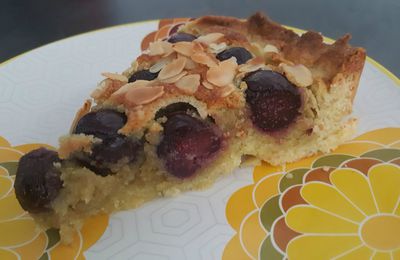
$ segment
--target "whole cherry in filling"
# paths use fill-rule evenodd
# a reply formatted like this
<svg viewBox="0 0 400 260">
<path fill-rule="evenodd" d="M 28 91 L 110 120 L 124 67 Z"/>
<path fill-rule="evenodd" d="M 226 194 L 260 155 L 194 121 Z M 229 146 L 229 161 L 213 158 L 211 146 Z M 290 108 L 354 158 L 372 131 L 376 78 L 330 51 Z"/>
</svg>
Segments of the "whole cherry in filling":
<svg viewBox="0 0 400 260">
<path fill-rule="evenodd" d="M 164 125 L 164 134 L 157 148 L 158 157 L 163 160 L 167 171 L 171 174 L 179 178 L 186 178 L 194 175 L 195 172 L 203 166 L 210 162 L 221 148 L 223 140 L 222 133 L 216 125 L 207 121 L 189 115 L 183 112 L 178 112 L 168 116 L 168 119 Z"/>
<path fill-rule="evenodd" d="M 156 79 L 158 76 L 158 72 L 154 73 L 153 73 L 148 70 L 139 70 L 141 71 L 136 71 L 136 72 L 132 74 L 128 80 L 129 83 L 134 82 L 138 80 L 145 80 L 150 81 Z"/>
<path fill-rule="evenodd" d="M 76 127 L 74 133 L 81 133 L 89 135 L 93 135 L 101 139 L 101 143 L 97 143 L 92 146 L 92 153 L 82 155 L 77 158 L 80 163 L 97 174 L 104 176 L 112 174 L 111 170 L 109 168 L 110 165 L 115 164 L 123 160 L 123 163 L 130 163 L 136 161 L 139 154 L 143 149 L 143 144 L 136 138 L 124 136 L 118 133 L 118 130 L 124 126 L 127 120 L 125 114 L 111 109 L 103 109 L 105 110 L 93 111 L 82 117 L 78 122 Z"/>
<path fill-rule="evenodd" d="M 247 83 L 246 99 L 251 111 L 251 119 L 254 125 L 255 125 L 264 132 L 272 132 L 287 128 L 297 117 L 300 113 L 299 111 L 302 104 L 301 96 L 297 87 L 292 84 L 282 75 L 276 72 L 265 70 L 259 70 L 246 75 L 243 80 Z"/>
<path fill-rule="evenodd" d="M 86 114 L 79 120 L 75 128 L 74 133 L 78 134 L 82 133 L 88 135 L 92 135 L 101 139 L 108 136 L 117 134 L 118 130 L 124 126 L 127 120 L 126 114 L 110 109 L 102 109 L 104 110 L 93 111 Z"/>
<path fill-rule="evenodd" d="M 240 65 L 245 63 L 253 57 L 251 53 L 249 51 L 242 47 L 233 47 L 228 49 L 227 49 L 217 54 L 216 58 L 221 61 L 226 60 L 232 57 L 235 57 L 237 61 L 238 62 L 236 63 Z"/>
<path fill-rule="evenodd" d="M 16 196 L 23 209 L 33 213 L 38 213 L 48 211 L 51 209 L 51 203 L 58 195 L 63 183 L 60 177 L 61 173 L 55 166 L 54 163 L 60 162 L 57 152 L 43 148 L 39 148 L 28 153 L 21 157 L 19 162 L 14 185 Z"/>
<path fill-rule="evenodd" d="M 191 34 L 180 32 L 172 35 L 168 38 L 168 42 L 172 43 L 181 42 L 191 42 L 197 38 L 197 37 Z"/>
</svg>

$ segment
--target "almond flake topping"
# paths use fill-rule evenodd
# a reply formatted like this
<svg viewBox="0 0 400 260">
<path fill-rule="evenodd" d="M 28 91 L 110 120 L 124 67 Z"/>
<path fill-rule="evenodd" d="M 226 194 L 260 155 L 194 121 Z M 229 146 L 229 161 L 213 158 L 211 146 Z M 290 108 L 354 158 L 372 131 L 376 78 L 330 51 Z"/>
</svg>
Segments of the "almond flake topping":
<svg viewBox="0 0 400 260">
<path fill-rule="evenodd" d="M 180 54 L 185 55 L 183 56 L 188 56 L 190 57 L 194 52 L 194 47 L 193 43 L 189 42 L 178 42 L 174 44 L 173 49 L 175 51 Z"/>
<path fill-rule="evenodd" d="M 202 84 L 205 88 L 210 90 L 214 89 L 214 86 L 210 83 L 208 81 L 204 80 L 202 83 Z"/>
<path fill-rule="evenodd" d="M 222 42 L 218 44 L 216 43 L 212 43 L 209 45 L 209 49 L 210 49 L 212 53 L 219 53 L 223 51 L 227 48 L 227 44 L 224 42 Z"/>
<path fill-rule="evenodd" d="M 130 83 L 124 85 L 112 94 L 112 98 L 114 96 L 119 96 L 126 93 L 127 92 L 132 88 L 139 87 L 143 87 L 147 86 L 151 83 L 150 81 L 142 80 L 137 80 L 137 81 Z"/>
<path fill-rule="evenodd" d="M 120 74 L 107 72 L 103 72 L 102 74 L 101 72 L 101 75 L 109 79 L 114 80 L 120 81 L 123 82 L 128 82 L 128 78 L 125 76 Z"/>
<path fill-rule="evenodd" d="M 170 57 L 168 57 L 161 59 L 156 63 L 149 68 L 149 71 L 152 73 L 156 73 L 158 72 L 163 68 L 169 63 L 173 60 L 173 58 L 169 56 Z"/>
<path fill-rule="evenodd" d="M 195 41 L 203 43 L 207 45 L 211 44 L 216 42 L 224 37 L 224 34 L 220 33 L 210 33 L 205 35 L 204 35 L 197 38 Z"/>
<path fill-rule="evenodd" d="M 172 83 L 174 83 L 179 80 L 188 73 L 186 72 L 188 71 L 183 71 L 177 75 L 167 79 L 161 81 L 161 82 L 169 84 Z"/>
<path fill-rule="evenodd" d="M 262 57 L 257 57 L 250 60 L 246 63 L 239 66 L 238 70 L 241 72 L 252 72 L 262 68 L 265 67 L 264 60 Z"/>
<path fill-rule="evenodd" d="M 176 87 L 182 90 L 187 93 L 192 94 L 196 92 L 200 84 L 200 75 L 198 74 L 191 74 L 183 77 L 175 83 Z"/>
<path fill-rule="evenodd" d="M 173 52 L 172 45 L 172 44 L 166 41 L 158 41 L 154 42 L 151 42 L 149 45 L 149 50 L 148 55 L 152 56 L 161 55 L 167 56 Z"/>
<path fill-rule="evenodd" d="M 232 58 L 220 62 L 218 66 L 212 67 L 208 70 L 206 75 L 207 79 L 207 81 L 217 86 L 222 87 L 232 83 L 233 79 L 234 79 L 236 70 L 238 66 L 235 57 L 230 57 Z"/>
<path fill-rule="evenodd" d="M 205 65 L 209 67 L 212 67 L 217 66 L 217 62 L 208 54 L 204 52 L 197 52 L 192 55 L 191 54 L 191 58 L 194 62 Z"/>
<path fill-rule="evenodd" d="M 236 89 L 235 85 L 231 84 L 228 85 L 221 88 L 220 96 L 222 97 L 226 97 L 230 95 L 233 91 L 234 93 L 235 87 Z"/>
<path fill-rule="evenodd" d="M 134 105 L 141 105 L 145 104 L 150 103 L 155 100 L 162 96 L 164 93 L 164 87 L 162 86 L 155 86 L 151 87 L 147 86 L 140 86 L 132 88 L 124 95 L 126 100 Z"/>
<path fill-rule="evenodd" d="M 263 49 L 264 52 L 266 53 L 271 52 L 275 53 L 279 53 L 279 51 L 277 47 L 271 44 L 267 44 Z"/>
<path fill-rule="evenodd" d="M 168 64 L 163 68 L 161 70 L 158 76 L 158 79 L 163 80 L 170 78 L 177 75 L 182 72 L 183 68 L 184 70 L 185 64 L 187 59 L 183 57 L 180 57 Z"/>
<path fill-rule="evenodd" d="M 301 64 L 295 65 L 280 64 L 279 66 L 283 71 L 288 80 L 294 84 L 300 87 L 305 87 L 309 86 L 313 83 L 313 79 L 312 74 L 308 68 Z"/>
</svg>

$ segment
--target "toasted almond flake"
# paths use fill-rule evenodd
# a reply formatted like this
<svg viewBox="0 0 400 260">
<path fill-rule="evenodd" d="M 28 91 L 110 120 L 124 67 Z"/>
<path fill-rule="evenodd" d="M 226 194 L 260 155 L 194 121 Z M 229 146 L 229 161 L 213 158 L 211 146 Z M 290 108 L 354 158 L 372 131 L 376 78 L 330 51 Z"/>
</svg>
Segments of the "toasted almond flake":
<svg viewBox="0 0 400 260">
<path fill-rule="evenodd" d="M 172 44 L 166 41 L 158 41 L 154 42 L 151 42 L 149 45 L 149 50 L 148 55 L 153 56 L 158 55 L 162 55 L 166 56 L 172 53 L 173 52 L 172 45 Z"/>
<path fill-rule="evenodd" d="M 202 84 L 205 88 L 210 90 L 214 89 L 214 86 L 210 83 L 205 80 L 202 82 Z"/>
<path fill-rule="evenodd" d="M 265 67 L 264 60 L 262 57 L 257 57 L 250 60 L 246 63 L 239 66 L 238 70 L 241 72 L 250 72 L 255 71 L 257 70 Z"/>
<path fill-rule="evenodd" d="M 203 64 L 209 67 L 213 67 L 217 66 L 217 62 L 211 57 L 207 53 L 203 52 L 197 52 L 192 55 L 191 54 L 191 59 L 195 62 L 201 64 Z"/>
<path fill-rule="evenodd" d="M 195 41 L 203 43 L 207 45 L 211 44 L 216 42 L 224 37 L 224 34 L 220 33 L 210 33 L 205 35 L 204 35 L 197 38 Z"/>
<path fill-rule="evenodd" d="M 160 55 L 164 54 L 164 50 L 162 44 L 161 46 L 161 41 L 157 41 L 155 42 L 150 42 L 148 51 L 149 50 L 148 54 L 152 56 L 159 55 Z"/>
<path fill-rule="evenodd" d="M 185 64 L 187 59 L 183 57 L 179 57 L 170 63 L 165 66 L 160 72 L 158 76 L 158 79 L 163 80 L 170 78 L 177 75 L 182 72 L 183 68 L 184 70 Z"/>
<path fill-rule="evenodd" d="M 157 99 L 163 95 L 164 93 L 164 87 L 162 86 L 155 86 L 151 87 L 147 86 L 139 86 L 137 87 L 131 88 L 125 95 L 126 100 L 134 105 L 141 105 L 149 103 Z"/>
<path fill-rule="evenodd" d="M 192 42 L 178 42 L 173 45 L 173 50 L 180 54 L 184 55 L 185 56 L 191 56 L 194 52 L 194 46 Z"/>
<path fill-rule="evenodd" d="M 128 83 L 124 85 L 112 94 L 111 97 L 115 96 L 119 96 L 126 93 L 127 92 L 132 88 L 137 87 L 142 87 L 150 85 L 150 81 L 142 80 L 137 80 L 137 81 L 130 83 Z"/>
<path fill-rule="evenodd" d="M 232 83 L 233 79 L 234 79 L 236 70 L 238 66 L 235 57 L 231 57 L 230 59 L 225 60 L 221 62 L 218 66 L 212 67 L 208 70 L 206 75 L 207 79 L 207 81 L 217 86 L 222 87 Z"/>
<path fill-rule="evenodd" d="M 205 48 L 204 48 L 202 43 L 198 42 L 194 42 L 196 41 L 192 42 L 193 46 L 193 51 L 196 52 L 204 52 Z"/>
<path fill-rule="evenodd" d="M 187 71 L 183 71 L 177 75 L 167 79 L 161 81 L 161 82 L 170 84 L 173 83 L 174 83 L 180 79 L 187 74 Z"/>
<path fill-rule="evenodd" d="M 280 64 L 279 66 L 283 71 L 288 80 L 294 84 L 300 87 L 305 87 L 309 86 L 313 83 L 313 79 L 312 74 L 308 68 L 301 64 L 294 65 Z"/>
<path fill-rule="evenodd" d="M 226 97 L 230 95 L 235 89 L 236 88 L 233 84 L 229 84 L 229 85 L 222 87 L 220 91 L 220 96 L 222 97 Z"/>
<path fill-rule="evenodd" d="M 200 75 L 198 74 L 191 74 L 183 77 L 175 83 L 175 86 L 180 89 L 187 93 L 192 94 L 196 92 L 200 84 Z"/>
<path fill-rule="evenodd" d="M 188 70 L 192 70 L 196 68 L 197 67 L 197 63 L 196 63 L 192 60 L 191 59 L 187 59 L 184 69 Z"/>
<path fill-rule="evenodd" d="M 271 44 L 267 44 L 263 49 L 264 52 L 266 53 L 270 52 L 279 53 L 279 51 L 277 47 Z"/>
<path fill-rule="evenodd" d="M 222 42 L 218 44 L 216 43 L 212 43 L 209 45 L 209 49 L 210 49 L 212 53 L 218 53 L 223 51 L 227 48 L 227 44 L 224 42 Z"/>
<path fill-rule="evenodd" d="M 128 78 L 125 76 L 120 74 L 107 72 L 104 72 L 100 74 L 105 77 L 113 80 L 117 80 L 123 82 L 128 82 Z"/>
<path fill-rule="evenodd" d="M 166 57 L 161 59 L 156 63 L 149 68 L 149 71 L 152 73 L 156 73 L 158 72 L 163 68 L 174 59 L 171 57 Z"/>
</svg>

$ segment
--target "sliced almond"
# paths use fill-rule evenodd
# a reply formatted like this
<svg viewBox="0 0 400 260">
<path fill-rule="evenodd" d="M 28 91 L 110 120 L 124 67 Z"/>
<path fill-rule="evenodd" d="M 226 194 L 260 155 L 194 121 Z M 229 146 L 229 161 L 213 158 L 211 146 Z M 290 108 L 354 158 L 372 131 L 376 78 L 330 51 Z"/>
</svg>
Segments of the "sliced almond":
<svg viewBox="0 0 400 260">
<path fill-rule="evenodd" d="M 227 44 L 224 42 L 220 42 L 222 43 L 212 43 L 209 45 L 209 49 L 210 49 L 212 53 L 219 53 L 223 51 L 227 48 Z"/>
<path fill-rule="evenodd" d="M 113 93 L 111 97 L 115 96 L 119 96 L 126 93 L 127 92 L 132 88 L 137 87 L 144 87 L 150 85 L 150 81 L 142 80 L 137 80 L 137 81 L 123 85 L 123 86 Z"/>
<path fill-rule="evenodd" d="M 161 82 L 170 84 L 173 83 L 177 82 L 179 80 L 188 73 L 186 72 L 188 71 L 183 71 L 177 75 L 167 79 L 161 81 Z"/>
<path fill-rule="evenodd" d="M 221 97 L 225 97 L 229 96 L 233 91 L 234 93 L 234 91 L 236 87 L 232 84 L 228 84 L 230 85 L 225 86 L 220 89 L 220 95 Z"/>
<path fill-rule="evenodd" d="M 185 69 L 188 70 L 192 70 L 196 68 L 197 67 L 197 63 L 195 62 L 191 59 L 187 59 L 185 66 L 184 70 Z"/>
<path fill-rule="evenodd" d="M 209 67 L 212 67 L 217 66 L 217 62 L 208 54 L 204 52 L 197 52 L 192 55 L 191 54 L 191 58 L 194 62 L 205 65 Z"/>
<path fill-rule="evenodd" d="M 158 76 L 158 79 L 163 80 L 170 78 L 177 75 L 182 72 L 183 68 L 184 70 L 185 64 L 187 59 L 183 57 L 179 57 L 170 63 L 165 66 L 160 72 Z"/>
<path fill-rule="evenodd" d="M 232 83 L 233 79 L 234 79 L 236 70 L 238 66 L 235 57 L 231 57 L 230 59 L 225 60 L 221 62 L 218 66 L 212 67 L 208 70 L 206 76 L 208 81 L 213 84 L 220 87 L 225 86 L 231 83 Z"/>
<path fill-rule="evenodd" d="M 264 60 L 262 57 L 257 57 L 250 60 L 246 63 L 239 66 L 238 70 L 241 72 L 250 72 L 255 71 L 257 70 L 265 67 Z"/>
<path fill-rule="evenodd" d="M 271 52 L 275 53 L 279 53 L 279 51 L 277 47 L 271 44 L 268 44 L 264 46 L 263 51 L 266 53 Z"/>
<path fill-rule="evenodd" d="M 168 56 L 170 57 L 163 58 L 161 59 L 156 63 L 149 68 L 149 71 L 152 73 L 156 73 L 160 71 L 163 68 L 169 63 L 172 62 L 173 58 L 173 57 Z"/>
<path fill-rule="evenodd" d="M 125 76 L 120 74 L 107 72 L 104 72 L 100 74 L 105 77 L 110 79 L 119 81 L 124 82 L 128 82 L 128 78 Z"/>
<path fill-rule="evenodd" d="M 205 88 L 210 90 L 214 89 L 214 86 L 210 83 L 208 81 L 204 80 L 202 83 L 202 84 Z"/>
<path fill-rule="evenodd" d="M 220 33 L 210 33 L 205 35 L 204 35 L 197 38 L 195 41 L 203 43 L 207 45 L 211 44 L 216 42 L 224 37 L 224 34 Z"/>
<path fill-rule="evenodd" d="M 198 42 L 192 42 L 193 46 L 193 51 L 196 52 L 204 52 L 205 48 L 204 48 L 202 43 Z"/>
<path fill-rule="evenodd" d="M 175 83 L 175 86 L 180 89 L 187 93 L 192 94 L 196 92 L 200 84 L 200 75 L 198 74 L 191 74 L 183 77 Z"/>
<path fill-rule="evenodd" d="M 185 55 L 183 56 L 188 56 L 190 57 L 194 52 L 194 46 L 192 42 L 178 42 L 173 45 L 173 50 L 180 54 Z"/>
<path fill-rule="evenodd" d="M 157 99 L 163 95 L 164 93 L 164 87 L 162 86 L 155 86 L 151 87 L 147 86 L 139 86 L 137 87 L 131 88 L 125 95 L 126 100 L 134 105 L 141 105 L 149 103 Z"/>
<path fill-rule="evenodd" d="M 167 56 L 173 52 L 172 45 L 172 44 L 166 41 L 158 41 L 154 42 L 151 42 L 149 45 L 149 50 L 148 55 L 152 56 L 159 55 Z"/>
<path fill-rule="evenodd" d="M 279 66 L 283 71 L 288 80 L 294 84 L 300 87 L 305 87 L 309 86 L 313 83 L 313 79 L 311 71 L 308 68 L 301 64 L 294 65 L 280 64 Z"/>
</svg>

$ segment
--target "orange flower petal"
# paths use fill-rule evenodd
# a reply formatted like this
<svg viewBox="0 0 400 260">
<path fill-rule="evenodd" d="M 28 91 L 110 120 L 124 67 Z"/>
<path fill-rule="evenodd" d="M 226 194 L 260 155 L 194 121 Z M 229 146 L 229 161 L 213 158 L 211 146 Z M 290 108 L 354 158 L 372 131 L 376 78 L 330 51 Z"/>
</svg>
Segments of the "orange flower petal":
<svg viewBox="0 0 400 260">
<path fill-rule="evenodd" d="M 226 215 L 228 223 L 236 230 L 238 231 L 242 221 L 249 212 L 253 211 L 257 207 L 253 204 L 252 193 L 254 185 L 250 185 L 242 188 L 237 191 L 229 198 L 226 209 Z"/>
<path fill-rule="evenodd" d="M 47 244 L 47 238 L 45 234 L 44 233 L 40 233 L 38 237 L 31 242 L 20 247 L 12 249 L 20 255 L 21 259 L 39 259 L 43 254 L 46 248 Z"/>
<path fill-rule="evenodd" d="M 239 239 L 238 235 L 235 235 L 228 243 L 225 247 L 222 258 L 224 260 L 240 259 L 241 260 L 250 260 L 253 258 L 251 258 L 247 255 L 243 249 Z"/>
</svg>

